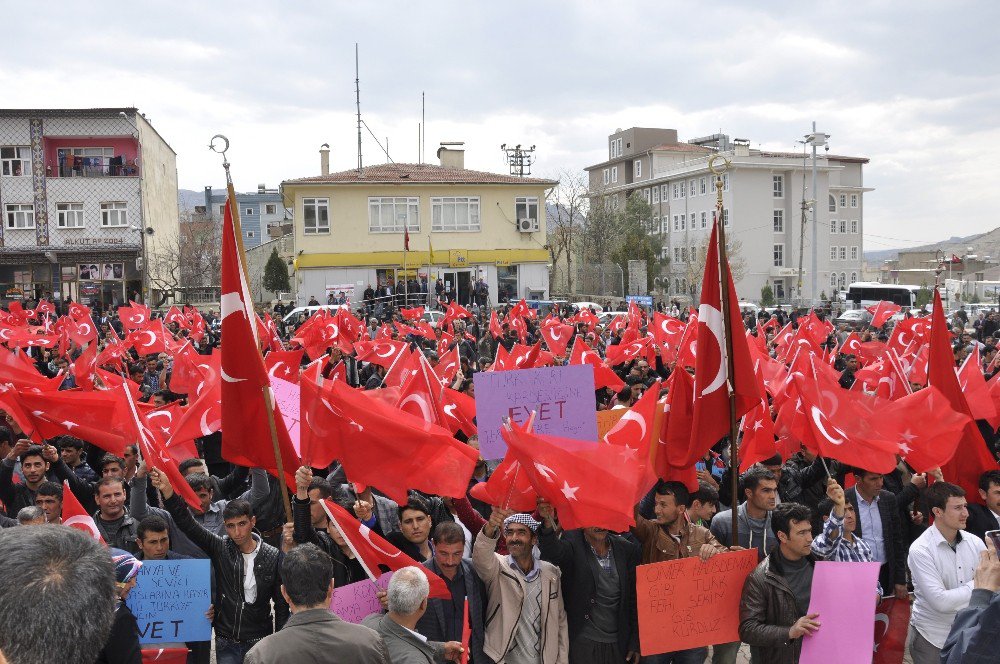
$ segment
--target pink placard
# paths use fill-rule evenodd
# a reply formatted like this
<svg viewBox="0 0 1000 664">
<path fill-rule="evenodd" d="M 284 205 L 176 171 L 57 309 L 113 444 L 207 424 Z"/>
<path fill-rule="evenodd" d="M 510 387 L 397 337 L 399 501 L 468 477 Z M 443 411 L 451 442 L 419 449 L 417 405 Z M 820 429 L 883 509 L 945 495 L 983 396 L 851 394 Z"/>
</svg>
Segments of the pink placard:
<svg viewBox="0 0 1000 664">
<path fill-rule="evenodd" d="M 828 664 L 832 662 L 850 662 L 854 664 L 870 664 L 873 658 L 874 646 L 874 630 L 877 584 L 880 566 L 878 562 L 842 562 L 820 561 L 815 564 L 808 613 L 819 613 L 817 620 L 822 625 L 815 634 L 803 638 L 800 664 Z"/>
<path fill-rule="evenodd" d="M 386 590 L 392 572 L 383 575 L 375 582 L 367 579 L 340 587 L 335 588 L 331 603 L 330 610 L 343 620 L 357 624 L 369 615 L 380 611 L 381 607 L 376 594 L 380 590 Z"/>
<path fill-rule="evenodd" d="M 275 402 L 279 408 L 295 452 L 301 456 L 300 445 L 300 385 L 276 377 L 270 376 L 270 383 Z"/>
</svg>

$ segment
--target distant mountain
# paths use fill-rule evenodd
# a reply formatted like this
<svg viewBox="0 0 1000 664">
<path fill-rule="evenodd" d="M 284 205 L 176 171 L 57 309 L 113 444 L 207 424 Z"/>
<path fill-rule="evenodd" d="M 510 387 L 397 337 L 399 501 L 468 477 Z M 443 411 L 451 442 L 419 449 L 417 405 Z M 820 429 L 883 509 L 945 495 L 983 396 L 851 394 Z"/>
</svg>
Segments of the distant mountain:
<svg viewBox="0 0 1000 664">
<path fill-rule="evenodd" d="M 912 247 L 871 251 L 864 252 L 865 259 L 871 263 L 879 263 L 897 258 L 899 251 L 934 251 L 939 250 L 948 255 L 954 254 L 961 257 L 969 254 L 995 261 L 1000 261 L 1000 227 L 984 233 L 962 237 L 954 236 L 936 243 Z"/>
<path fill-rule="evenodd" d="M 204 191 L 199 191 L 180 189 L 178 191 L 178 202 L 181 213 L 188 213 L 193 212 L 196 205 L 204 205 Z"/>
</svg>

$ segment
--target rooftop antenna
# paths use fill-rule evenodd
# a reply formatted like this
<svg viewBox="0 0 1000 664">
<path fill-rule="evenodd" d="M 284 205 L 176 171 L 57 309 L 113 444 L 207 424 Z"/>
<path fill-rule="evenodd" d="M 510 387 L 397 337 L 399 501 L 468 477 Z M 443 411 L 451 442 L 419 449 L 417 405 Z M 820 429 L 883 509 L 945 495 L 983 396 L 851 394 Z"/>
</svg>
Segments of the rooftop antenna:
<svg viewBox="0 0 1000 664">
<path fill-rule="evenodd" d="M 507 144 L 503 144 L 499 147 L 506 153 L 506 160 L 509 164 L 510 174 L 521 177 L 531 174 L 530 168 L 534 161 L 534 152 L 537 146 L 533 145 L 529 148 L 524 148 L 519 144 L 513 147 L 508 148 Z"/>
<path fill-rule="evenodd" d="M 357 131 L 358 141 L 357 152 L 358 162 L 357 167 L 358 175 L 362 176 L 362 138 L 360 106 L 359 70 L 358 57 L 358 43 L 355 44 L 356 84 L 356 98 L 357 120 Z"/>
<path fill-rule="evenodd" d="M 421 94 L 422 102 L 422 118 L 421 123 L 422 131 L 420 145 L 420 164 L 424 163 L 426 128 L 425 105 L 425 93 L 423 90 Z"/>
</svg>

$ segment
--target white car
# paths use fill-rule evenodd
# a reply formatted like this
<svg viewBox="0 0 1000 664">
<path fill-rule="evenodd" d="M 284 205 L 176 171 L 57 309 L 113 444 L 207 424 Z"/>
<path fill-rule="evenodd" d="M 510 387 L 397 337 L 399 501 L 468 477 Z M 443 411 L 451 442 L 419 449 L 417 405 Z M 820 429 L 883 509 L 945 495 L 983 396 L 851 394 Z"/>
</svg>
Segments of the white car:
<svg viewBox="0 0 1000 664">
<path fill-rule="evenodd" d="M 433 310 L 428 310 L 423 313 L 422 318 L 425 321 L 429 323 L 432 328 L 436 328 L 440 320 L 444 318 L 445 314 L 439 311 Z"/>
<path fill-rule="evenodd" d="M 578 312 L 582 309 L 592 309 L 597 315 L 601 315 L 604 312 L 603 307 L 593 302 L 576 302 L 571 304 L 574 310 Z"/>
<path fill-rule="evenodd" d="M 322 308 L 334 314 L 338 308 L 350 309 L 347 305 L 316 305 L 310 306 L 297 307 L 285 315 L 282 320 L 287 325 L 297 321 L 299 314 L 305 314 L 307 319 L 314 313 Z"/>
</svg>

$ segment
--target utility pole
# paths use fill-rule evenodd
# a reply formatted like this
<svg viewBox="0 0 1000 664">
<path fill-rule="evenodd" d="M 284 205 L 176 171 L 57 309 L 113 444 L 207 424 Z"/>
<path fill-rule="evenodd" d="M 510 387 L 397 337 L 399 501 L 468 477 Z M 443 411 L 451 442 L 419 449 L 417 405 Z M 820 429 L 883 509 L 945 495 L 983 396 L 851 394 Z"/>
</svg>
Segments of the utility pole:
<svg viewBox="0 0 1000 664">
<path fill-rule="evenodd" d="M 815 120 L 812 124 L 812 133 L 805 136 L 807 144 L 812 146 L 812 194 L 814 200 L 818 200 L 817 191 L 817 147 L 826 146 L 830 135 L 816 131 L 816 125 Z M 815 304 L 818 297 L 818 238 L 817 211 L 818 205 L 814 203 L 812 214 L 812 248 L 811 303 Z"/>
<path fill-rule="evenodd" d="M 534 152 L 537 146 L 533 145 L 529 148 L 524 148 L 519 144 L 509 149 L 505 143 L 499 147 L 506 153 L 506 159 L 510 168 L 510 174 L 521 177 L 531 174 L 530 168 L 534 161 Z"/>
<path fill-rule="evenodd" d="M 358 43 L 355 44 L 356 68 L 356 95 L 357 129 L 357 171 L 359 176 L 361 175 L 363 166 L 362 161 L 362 126 L 360 110 L 359 66 L 358 57 Z"/>
</svg>

